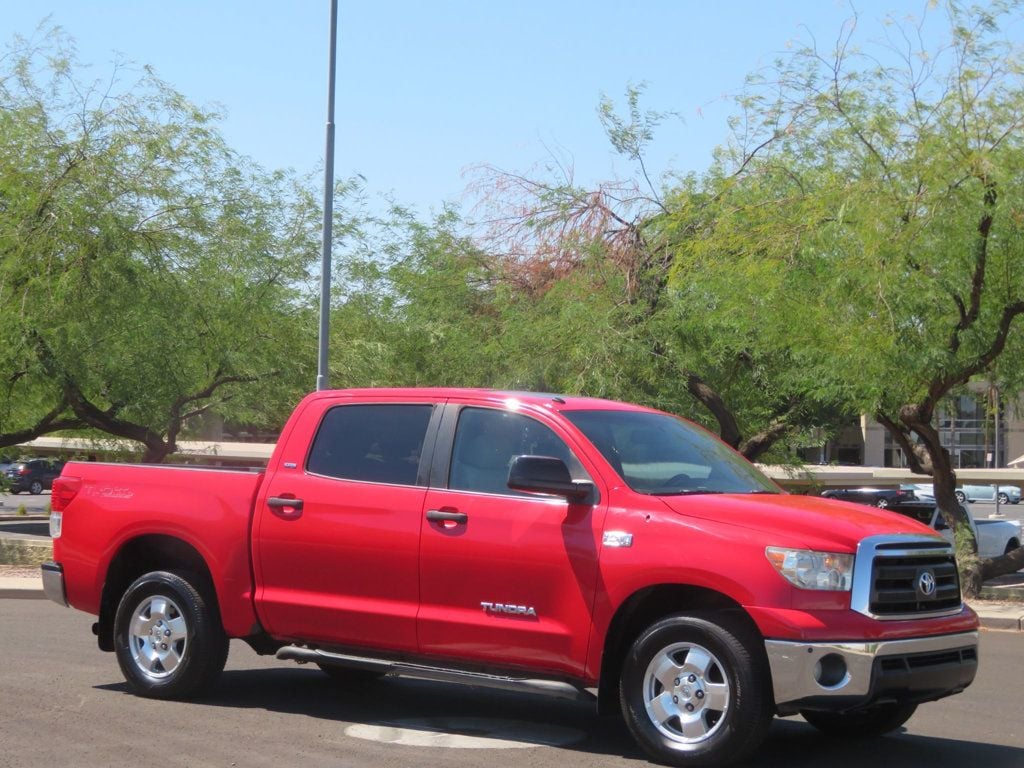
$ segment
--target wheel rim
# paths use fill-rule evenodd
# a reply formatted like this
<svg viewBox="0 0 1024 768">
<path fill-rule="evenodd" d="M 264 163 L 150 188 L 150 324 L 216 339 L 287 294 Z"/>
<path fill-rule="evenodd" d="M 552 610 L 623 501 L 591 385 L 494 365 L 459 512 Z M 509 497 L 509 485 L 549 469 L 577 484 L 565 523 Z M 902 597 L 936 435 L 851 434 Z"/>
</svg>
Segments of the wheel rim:
<svg viewBox="0 0 1024 768">
<path fill-rule="evenodd" d="M 731 702 L 731 689 L 722 664 L 712 653 L 702 646 L 691 643 L 676 643 L 665 648 L 652 659 L 645 672 L 643 686 L 644 702 L 648 716 L 657 730 L 672 741 L 686 745 L 696 744 L 711 738 L 722 726 Z"/>
<path fill-rule="evenodd" d="M 147 677 L 157 680 L 166 678 L 173 674 L 183 661 L 187 650 L 187 623 L 178 605 L 171 599 L 163 595 L 153 595 L 142 600 L 133 612 L 128 641 L 133 660 L 140 672 Z"/>
<path fill-rule="evenodd" d="M 32 483 L 30 490 L 33 495 L 39 495 L 42 491 L 42 485 L 37 481 Z"/>
<path fill-rule="evenodd" d="M 878 508 L 883 508 L 883 509 L 888 507 L 888 502 L 886 499 L 882 498 L 876 502 Z"/>
</svg>

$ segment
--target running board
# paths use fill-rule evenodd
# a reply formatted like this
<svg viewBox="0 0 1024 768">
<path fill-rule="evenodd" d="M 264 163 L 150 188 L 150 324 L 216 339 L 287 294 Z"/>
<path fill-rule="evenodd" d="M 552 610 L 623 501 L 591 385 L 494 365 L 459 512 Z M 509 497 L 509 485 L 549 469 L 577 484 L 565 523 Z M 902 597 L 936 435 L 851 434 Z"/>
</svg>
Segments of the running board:
<svg viewBox="0 0 1024 768">
<path fill-rule="evenodd" d="M 511 691 L 527 692 L 576 701 L 594 702 L 597 698 L 586 689 L 579 688 L 564 681 L 522 678 L 486 674 L 393 661 L 375 659 L 295 646 L 286 646 L 277 651 L 276 658 L 304 663 L 314 663 L 377 672 L 384 676 L 405 677 L 441 682 L 462 684 Z"/>
</svg>

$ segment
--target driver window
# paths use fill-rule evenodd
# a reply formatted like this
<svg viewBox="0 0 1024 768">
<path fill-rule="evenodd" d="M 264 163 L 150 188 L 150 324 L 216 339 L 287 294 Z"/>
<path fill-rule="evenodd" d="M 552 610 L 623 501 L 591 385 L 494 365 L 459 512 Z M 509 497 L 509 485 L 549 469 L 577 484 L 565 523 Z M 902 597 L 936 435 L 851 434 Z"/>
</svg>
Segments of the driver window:
<svg viewBox="0 0 1024 768">
<path fill-rule="evenodd" d="M 518 455 L 548 456 L 562 459 L 567 465 L 573 479 L 589 479 L 583 467 L 564 442 L 547 426 L 527 416 L 506 411 L 476 408 L 464 408 L 460 414 L 456 430 L 448 485 L 449 489 L 529 497 L 534 495 L 509 489 L 507 483 L 511 461 Z"/>
</svg>

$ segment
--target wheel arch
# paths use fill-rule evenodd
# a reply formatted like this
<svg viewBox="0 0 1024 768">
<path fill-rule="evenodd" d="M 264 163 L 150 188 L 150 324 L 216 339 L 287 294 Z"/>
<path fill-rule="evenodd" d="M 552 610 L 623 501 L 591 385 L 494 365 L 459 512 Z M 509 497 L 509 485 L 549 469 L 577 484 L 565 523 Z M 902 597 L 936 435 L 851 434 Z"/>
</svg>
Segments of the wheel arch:
<svg viewBox="0 0 1024 768">
<path fill-rule="evenodd" d="M 111 560 L 106 572 L 101 597 L 99 619 L 96 629 L 99 648 L 108 652 L 114 650 L 113 633 L 114 618 L 122 595 L 131 583 L 145 573 L 162 570 L 186 571 L 196 574 L 201 581 L 205 591 L 214 601 L 213 610 L 219 615 L 216 591 L 211 571 L 206 561 L 196 548 L 180 538 L 161 534 L 148 534 L 136 537 L 123 543 Z"/>
<path fill-rule="evenodd" d="M 645 587 L 635 592 L 621 604 L 614 614 L 605 637 L 598 686 L 598 710 L 601 715 L 619 712 L 618 686 L 624 656 L 633 641 L 644 629 L 663 617 L 673 614 L 693 611 L 712 612 L 728 612 L 731 616 L 738 617 L 760 638 L 760 633 L 754 621 L 738 602 L 724 594 L 708 588 L 682 584 L 659 584 Z"/>
</svg>

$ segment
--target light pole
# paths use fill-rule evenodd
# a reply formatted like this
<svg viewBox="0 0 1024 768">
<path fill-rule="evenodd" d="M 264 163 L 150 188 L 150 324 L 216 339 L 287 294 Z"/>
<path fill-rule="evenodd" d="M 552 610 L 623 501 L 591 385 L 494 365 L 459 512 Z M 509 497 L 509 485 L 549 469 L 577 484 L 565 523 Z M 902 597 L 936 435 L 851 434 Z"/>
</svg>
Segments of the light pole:
<svg viewBox="0 0 1024 768">
<path fill-rule="evenodd" d="M 337 0 L 330 0 L 330 33 L 328 85 L 328 111 L 326 129 L 322 234 L 321 285 L 318 356 L 318 372 L 316 386 L 317 391 L 328 388 L 328 347 L 330 307 L 334 170 L 334 118 L 337 22 Z"/>
</svg>

